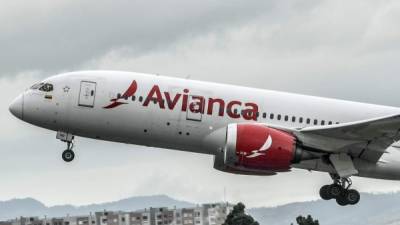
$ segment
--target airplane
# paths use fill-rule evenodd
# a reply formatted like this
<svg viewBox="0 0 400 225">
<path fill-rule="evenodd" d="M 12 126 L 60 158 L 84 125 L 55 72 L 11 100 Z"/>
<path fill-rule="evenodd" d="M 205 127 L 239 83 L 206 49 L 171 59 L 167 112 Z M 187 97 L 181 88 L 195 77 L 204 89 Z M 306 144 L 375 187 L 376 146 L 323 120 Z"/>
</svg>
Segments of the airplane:
<svg viewBox="0 0 400 225">
<path fill-rule="evenodd" d="M 394 156 L 399 147 L 396 143 L 400 140 L 400 108 L 310 96 L 230 85 L 130 72 L 106 71 L 79 71 L 55 75 L 35 84 L 21 94 L 11 103 L 9 110 L 16 117 L 28 123 L 56 132 L 56 138 L 66 143 L 67 147 L 61 156 L 66 163 L 74 160 L 74 138 L 77 136 L 101 140 L 213 155 L 214 159 L 214 169 L 224 172 L 243 175 L 269 176 L 298 169 L 328 173 L 332 179 L 332 184 L 325 185 L 318 191 L 323 200 L 335 200 L 340 206 L 355 205 L 360 201 L 360 193 L 352 188 L 351 176 L 391 180 L 400 180 L 400 163 Z"/>
</svg>

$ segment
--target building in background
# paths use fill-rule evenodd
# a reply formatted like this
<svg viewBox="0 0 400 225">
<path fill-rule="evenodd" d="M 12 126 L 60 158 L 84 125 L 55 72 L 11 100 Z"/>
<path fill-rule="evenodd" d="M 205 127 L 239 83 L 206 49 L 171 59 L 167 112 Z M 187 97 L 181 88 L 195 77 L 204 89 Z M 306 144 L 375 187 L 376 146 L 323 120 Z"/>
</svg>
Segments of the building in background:
<svg viewBox="0 0 400 225">
<path fill-rule="evenodd" d="M 222 225 L 233 206 L 229 204 L 221 203 L 217 204 L 206 204 L 192 208 L 171 209 L 167 208 L 153 208 L 130 212 L 116 211 L 110 211 L 96 212 L 93 214 L 81 216 L 69 216 L 58 218 L 21 217 L 10 221 L 0 222 L 0 225 Z"/>
<path fill-rule="evenodd" d="M 12 222 L 1 222 L 0 220 L 0 225 L 12 225 Z"/>
</svg>

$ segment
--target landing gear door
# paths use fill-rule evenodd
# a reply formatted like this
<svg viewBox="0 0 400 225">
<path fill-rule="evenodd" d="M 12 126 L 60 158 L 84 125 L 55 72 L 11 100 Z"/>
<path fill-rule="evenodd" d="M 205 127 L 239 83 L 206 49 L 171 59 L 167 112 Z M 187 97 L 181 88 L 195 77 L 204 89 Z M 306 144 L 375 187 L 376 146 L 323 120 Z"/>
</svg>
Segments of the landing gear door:
<svg viewBox="0 0 400 225">
<path fill-rule="evenodd" d="M 81 81 L 79 97 L 78 105 L 83 107 L 87 107 L 92 108 L 94 107 L 96 91 L 96 84 L 95 82 L 87 81 Z"/>
</svg>

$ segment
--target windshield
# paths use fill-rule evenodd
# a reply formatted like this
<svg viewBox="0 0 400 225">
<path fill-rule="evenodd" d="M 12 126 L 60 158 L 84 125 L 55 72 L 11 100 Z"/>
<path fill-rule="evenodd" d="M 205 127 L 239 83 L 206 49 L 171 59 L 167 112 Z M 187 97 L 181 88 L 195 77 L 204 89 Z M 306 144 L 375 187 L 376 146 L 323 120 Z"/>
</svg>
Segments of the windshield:
<svg viewBox="0 0 400 225">
<path fill-rule="evenodd" d="M 37 89 L 44 92 L 49 92 L 53 91 L 54 88 L 52 84 L 48 83 L 36 83 L 38 84 L 34 84 L 33 87 L 32 85 L 30 89 L 34 90 L 38 90 Z"/>
<path fill-rule="evenodd" d="M 43 86 L 44 83 L 36 83 L 38 84 L 34 84 L 33 87 L 32 85 L 30 89 L 34 90 L 38 89 L 42 86 Z"/>
<path fill-rule="evenodd" d="M 39 90 L 46 92 L 50 92 L 53 91 L 53 85 L 48 83 L 45 83 L 44 85 L 39 88 Z"/>
</svg>

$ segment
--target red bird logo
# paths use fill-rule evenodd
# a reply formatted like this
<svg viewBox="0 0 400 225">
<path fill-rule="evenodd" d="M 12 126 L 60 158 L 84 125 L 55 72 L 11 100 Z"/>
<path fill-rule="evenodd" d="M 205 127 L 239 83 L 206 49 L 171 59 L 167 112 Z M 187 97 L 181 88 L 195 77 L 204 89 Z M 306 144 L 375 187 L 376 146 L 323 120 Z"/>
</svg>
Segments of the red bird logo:
<svg viewBox="0 0 400 225">
<path fill-rule="evenodd" d="M 263 145 L 260 149 L 251 151 L 251 155 L 246 156 L 246 158 L 255 158 L 262 155 L 266 155 L 266 152 L 271 148 L 273 141 L 272 142 L 272 137 L 269 135 L 267 139 Z"/>
<path fill-rule="evenodd" d="M 115 108 L 119 106 L 125 104 L 129 104 L 125 102 L 121 102 L 118 100 L 125 99 L 126 99 L 133 96 L 136 93 L 137 89 L 137 82 L 134 80 L 129 87 L 125 92 L 124 94 L 116 98 L 109 100 L 112 102 L 108 105 L 103 107 L 105 109 L 110 109 Z"/>
</svg>

